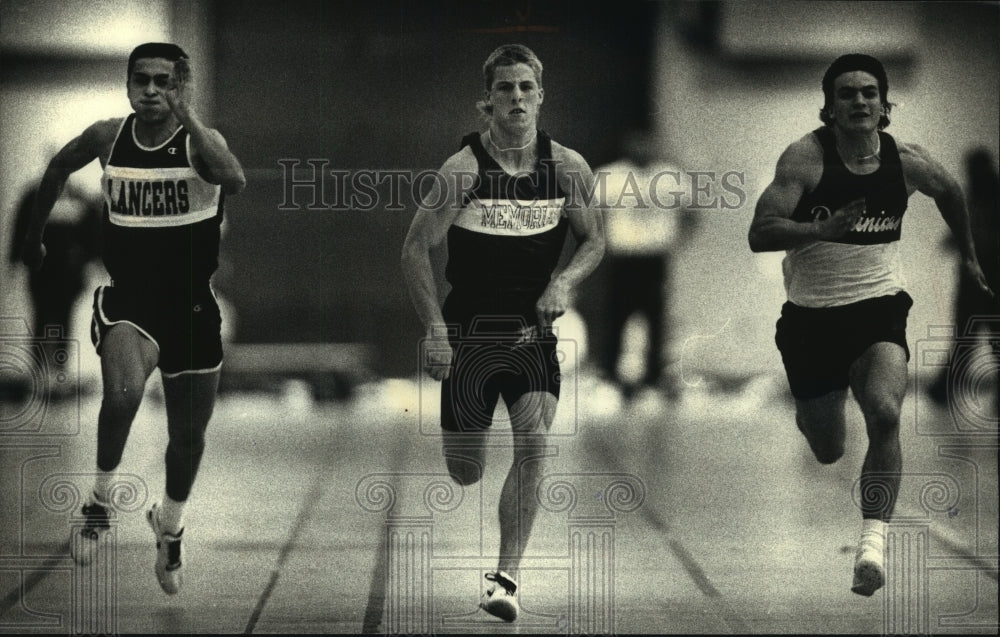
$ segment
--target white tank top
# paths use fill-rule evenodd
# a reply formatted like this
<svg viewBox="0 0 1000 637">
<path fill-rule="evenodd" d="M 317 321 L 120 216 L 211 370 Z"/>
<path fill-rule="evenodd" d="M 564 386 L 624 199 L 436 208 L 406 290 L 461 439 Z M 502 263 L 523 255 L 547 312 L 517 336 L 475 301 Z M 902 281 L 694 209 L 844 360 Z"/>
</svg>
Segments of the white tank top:
<svg viewBox="0 0 1000 637">
<path fill-rule="evenodd" d="M 898 241 L 868 245 L 856 245 L 819 241 L 810 243 L 788 250 L 782 264 L 788 301 L 803 307 L 827 307 L 843 305 L 875 297 L 895 294 L 905 289 L 906 282 L 902 272 Z"/>
</svg>

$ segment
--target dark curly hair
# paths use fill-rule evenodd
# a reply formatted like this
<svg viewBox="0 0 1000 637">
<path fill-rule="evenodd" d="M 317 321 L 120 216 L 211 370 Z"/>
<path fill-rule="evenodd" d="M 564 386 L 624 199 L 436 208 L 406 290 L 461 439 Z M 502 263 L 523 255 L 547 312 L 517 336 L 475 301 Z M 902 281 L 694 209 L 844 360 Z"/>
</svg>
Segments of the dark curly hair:
<svg viewBox="0 0 1000 637">
<path fill-rule="evenodd" d="M 819 116 L 822 122 L 828 126 L 832 125 L 833 119 L 828 112 L 834 100 L 834 83 L 836 78 L 845 73 L 853 71 L 861 71 L 869 73 L 876 78 L 884 112 L 878 121 L 878 129 L 883 131 L 890 123 L 889 117 L 893 104 L 887 100 L 888 85 L 887 74 L 881 62 L 874 57 L 863 54 L 853 53 L 838 57 L 827 70 L 822 79 L 822 85 L 825 101 L 820 111 Z"/>
</svg>

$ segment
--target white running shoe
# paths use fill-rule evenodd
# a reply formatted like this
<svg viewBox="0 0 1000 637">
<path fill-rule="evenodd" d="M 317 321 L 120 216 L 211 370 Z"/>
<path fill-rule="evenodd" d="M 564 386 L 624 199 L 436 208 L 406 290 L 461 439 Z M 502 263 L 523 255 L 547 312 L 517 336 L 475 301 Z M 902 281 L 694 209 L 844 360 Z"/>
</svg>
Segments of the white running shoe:
<svg viewBox="0 0 1000 637">
<path fill-rule="evenodd" d="M 147 513 L 147 520 L 156 537 L 157 555 L 154 570 L 159 584 L 165 593 L 173 595 L 179 591 L 182 584 L 182 560 L 181 537 L 183 533 L 183 529 L 175 535 L 165 532 L 160 529 L 158 517 L 159 504 L 155 504 Z"/>
<path fill-rule="evenodd" d="M 91 502 L 83 505 L 81 512 L 86 519 L 83 527 L 73 531 L 70 541 L 70 549 L 72 557 L 77 564 L 86 565 L 93 561 L 101 546 L 104 536 L 110 532 L 110 520 L 114 518 L 114 512 L 110 505 L 97 503 L 96 499 Z"/>
<path fill-rule="evenodd" d="M 519 611 L 519 606 L 516 595 L 517 583 L 502 571 L 485 573 L 485 578 L 494 583 L 483 595 L 479 606 L 487 612 L 507 622 L 512 622 L 517 618 Z"/>
</svg>

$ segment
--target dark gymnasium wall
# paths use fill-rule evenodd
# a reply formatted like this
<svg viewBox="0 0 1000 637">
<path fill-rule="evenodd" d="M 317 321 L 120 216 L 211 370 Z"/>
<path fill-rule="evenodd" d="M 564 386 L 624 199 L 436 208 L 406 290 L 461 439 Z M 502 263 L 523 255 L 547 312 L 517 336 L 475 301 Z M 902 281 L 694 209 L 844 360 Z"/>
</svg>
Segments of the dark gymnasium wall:
<svg viewBox="0 0 1000 637">
<path fill-rule="evenodd" d="M 228 227 L 223 246 L 225 260 L 215 284 L 235 304 L 238 342 L 365 342 L 376 346 L 375 370 L 389 376 L 409 375 L 417 370 L 417 344 L 423 330 L 407 296 L 399 264 L 400 249 L 415 208 L 409 187 L 392 199 L 388 180 L 377 187 L 377 198 L 355 189 L 359 204 L 351 208 L 333 175 L 324 179 L 322 197 L 310 186 L 287 191 L 289 179 L 308 180 L 314 175 L 310 159 L 328 170 L 436 170 L 469 131 L 483 128 L 474 104 L 483 96 L 482 62 L 497 45 L 515 41 L 531 47 L 543 61 L 545 97 L 540 125 L 557 140 L 581 152 L 593 168 L 614 158 L 622 131 L 649 122 L 649 63 L 657 7 L 656 3 L 516 2 L 297 2 L 289 4 L 221 1 L 215 5 L 215 122 L 247 169 L 248 188 L 227 204 Z M 581 289 L 577 305 L 590 324 L 600 329 L 600 272 Z"/>
</svg>

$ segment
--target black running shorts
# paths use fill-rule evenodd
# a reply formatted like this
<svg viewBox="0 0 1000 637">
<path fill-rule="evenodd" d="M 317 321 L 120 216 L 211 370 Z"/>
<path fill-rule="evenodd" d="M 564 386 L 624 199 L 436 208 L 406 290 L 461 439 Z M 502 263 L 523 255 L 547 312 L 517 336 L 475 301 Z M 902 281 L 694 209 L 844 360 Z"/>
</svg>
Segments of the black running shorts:
<svg viewBox="0 0 1000 637">
<path fill-rule="evenodd" d="M 100 355 L 102 341 L 110 328 L 121 323 L 129 324 L 157 346 L 159 353 L 158 366 L 167 377 L 185 373 L 201 373 L 219 370 L 222 361 L 221 322 L 219 307 L 210 286 L 206 284 L 199 288 L 172 292 L 128 289 L 112 286 L 101 286 L 95 291 L 91 337 L 97 351 Z"/>
<path fill-rule="evenodd" d="M 443 309 L 444 317 L 450 328 L 449 339 L 453 352 L 451 374 L 442 381 L 441 402 L 441 427 L 448 431 L 481 431 L 491 426 L 498 398 L 502 397 L 509 411 L 513 412 L 515 404 L 525 393 L 545 392 L 559 398 L 561 375 L 556 336 L 540 334 L 536 319 L 532 320 L 534 302 L 503 311 L 500 307 L 461 301 L 450 295 Z M 487 311 L 477 313 L 476 304 Z M 534 405 L 526 408 L 533 409 L 540 406 Z"/>
<path fill-rule="evenodd" d="M 822 308 L 808 308 L 786 302 L 776 326 L 775 340 L 781 354 L 792 394 L 795 398 L 804 400 L 818 397 L 833 391 L 846 389 L 849 385 L 848 369 L 875 342 L 889 342 L 898 344 L 905 350 L 907 361 L 910 356 L 905 334 L 908 312 L 914 301 L 905 291 L 894 295 L 874 298 L 841 306 Z"/>
</svg>

